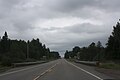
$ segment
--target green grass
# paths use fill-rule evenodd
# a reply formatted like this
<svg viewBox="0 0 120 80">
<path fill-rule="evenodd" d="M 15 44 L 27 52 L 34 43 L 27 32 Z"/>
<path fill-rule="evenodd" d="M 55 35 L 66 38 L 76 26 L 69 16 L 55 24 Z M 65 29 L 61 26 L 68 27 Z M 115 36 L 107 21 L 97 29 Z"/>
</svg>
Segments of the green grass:
<svg viewBox="0 0 120 80">
<path fill-rule="evenodd" d="M 110 63 L 103 63 L 99 66 L 102 68 L 111 69 L 120 70 L 120 64 Z"/>
<path fill-rule="evenodd" d="M 0 67 L 0 73 L 3 72 L 4 72 L 12 68 L 13 67 Z"/>
<path fill-rule="evenodd" d="M 0 73 L 4 72 L 12 68 L 11 66 L 7 67 L 9 66 L 5 66 L 1 65 L 1 62 L 0 64 Z"/>
</svg>

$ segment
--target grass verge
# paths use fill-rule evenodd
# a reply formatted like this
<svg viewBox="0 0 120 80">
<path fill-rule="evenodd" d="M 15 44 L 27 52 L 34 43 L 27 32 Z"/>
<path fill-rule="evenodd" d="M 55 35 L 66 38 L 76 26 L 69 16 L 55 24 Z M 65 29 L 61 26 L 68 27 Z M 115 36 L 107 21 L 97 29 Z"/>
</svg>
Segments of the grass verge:
<svg viewBox="0 0 120 80">
<path fill-rule="evenodd" d="M 0 64 L 0 73 L 4 72 L 12 68 L 11 66 L 7 67 L 8 66 L 1 66 Z"/>
<path fill-rule="evenodd" d="M 110 69 L 120 70 L 120 64 L 110 63 L 103 63 L 102 64 L 101 63 L 99 67 L 101 68 Z"/>
</svg>

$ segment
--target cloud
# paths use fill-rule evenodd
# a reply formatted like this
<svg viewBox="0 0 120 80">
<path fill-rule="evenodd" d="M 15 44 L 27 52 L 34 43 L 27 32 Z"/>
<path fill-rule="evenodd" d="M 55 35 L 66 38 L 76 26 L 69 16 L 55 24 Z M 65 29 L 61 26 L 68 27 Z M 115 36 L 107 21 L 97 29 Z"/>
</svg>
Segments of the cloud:
<svg viewBox="0 0 120 80">
<path fill-rule="evenodd" d="M 82 24 L 78 24 L 68 27 L 68 29 L 65 29 L 69 31 L 69 32 L 78 33 L 85 33 L 92 34 L 97 33 L 101 33 L 105 32 L 104 26 L 102 25 L 96 25 L 88 23 L 84 23 Z"/>
</svg>

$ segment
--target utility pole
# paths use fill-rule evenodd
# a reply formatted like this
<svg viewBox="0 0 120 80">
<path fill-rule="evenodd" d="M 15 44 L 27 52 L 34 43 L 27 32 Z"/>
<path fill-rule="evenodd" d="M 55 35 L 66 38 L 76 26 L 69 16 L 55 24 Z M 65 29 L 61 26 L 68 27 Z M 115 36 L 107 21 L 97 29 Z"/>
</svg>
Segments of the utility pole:
<svg viewBox="0 0 120 80">
<path fill-rule="evenodd" d="M 29 59 L 29 39 L 27 42 L 27 53 L 26 58 Z"/>
</svg>

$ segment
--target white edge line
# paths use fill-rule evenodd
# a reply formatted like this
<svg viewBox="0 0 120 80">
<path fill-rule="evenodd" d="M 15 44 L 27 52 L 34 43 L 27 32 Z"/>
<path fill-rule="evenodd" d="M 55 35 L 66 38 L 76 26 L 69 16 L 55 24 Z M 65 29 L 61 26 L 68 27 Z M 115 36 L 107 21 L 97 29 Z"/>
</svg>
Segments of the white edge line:
<svg viewBox="0 0 120 80">
<path fill-rule="evenodd" d="M 40 76 L 38 76 L 33 80 L 37 80 Z"/>
<path fill-rule="evenodd" d="M 37 65 L 39 66 L 28 67 L 30 68 L 21 69 L 19 70 L 6 73 L 0 74 L 0 76 L 2 76 L 15 73 L 27 70 L 34 68 L 41 66 L 43 65 Z"/>
<path fill-rule="evenodd" d="M 87 71 L 71 63 L 65 60 L 66 62 L 75 67 L 78 69 L 79 69 L 92 76 L 100 80 L 104 80 L 103 79 Z"/>
</svg>

